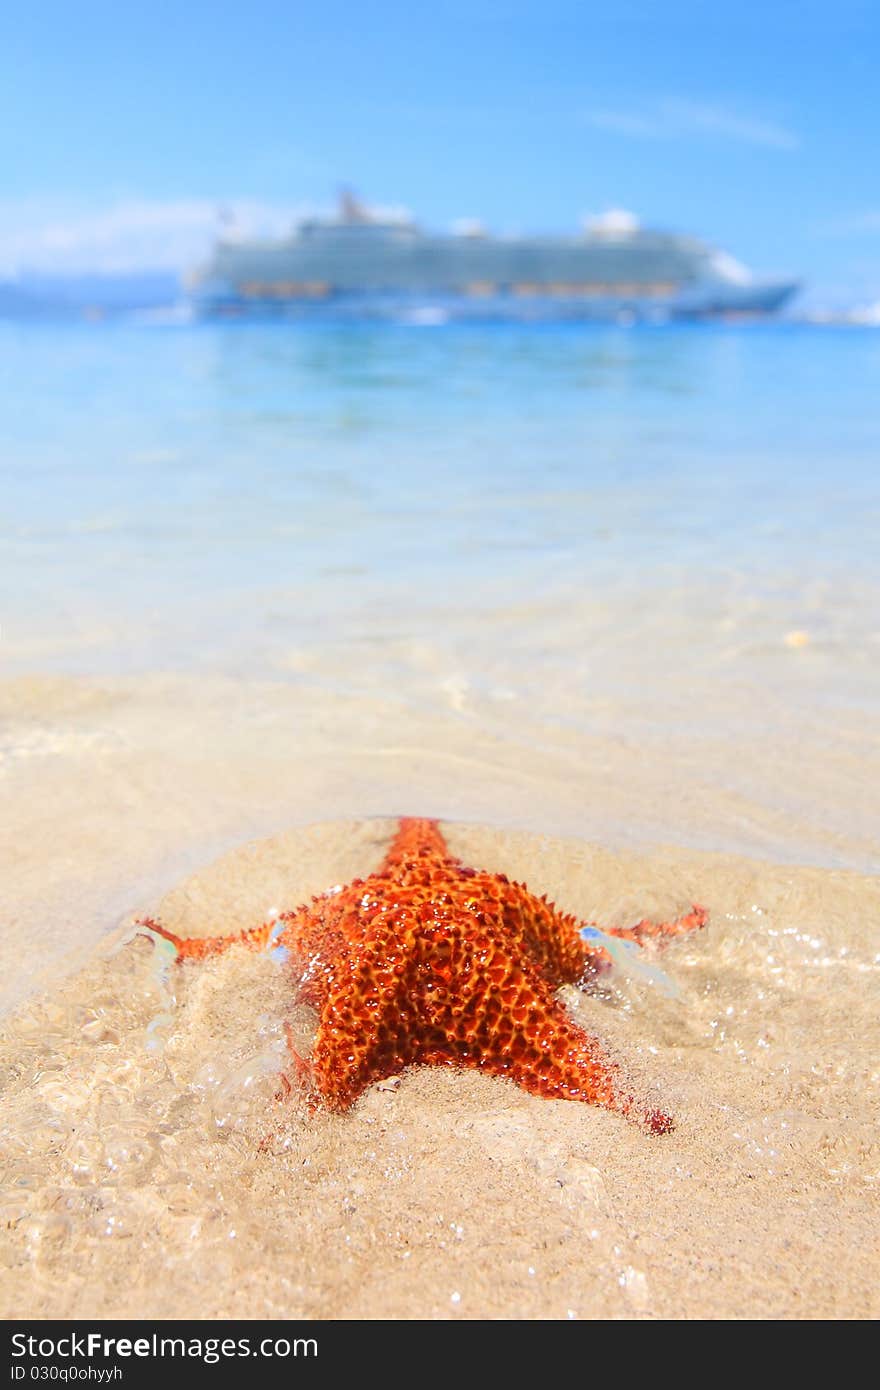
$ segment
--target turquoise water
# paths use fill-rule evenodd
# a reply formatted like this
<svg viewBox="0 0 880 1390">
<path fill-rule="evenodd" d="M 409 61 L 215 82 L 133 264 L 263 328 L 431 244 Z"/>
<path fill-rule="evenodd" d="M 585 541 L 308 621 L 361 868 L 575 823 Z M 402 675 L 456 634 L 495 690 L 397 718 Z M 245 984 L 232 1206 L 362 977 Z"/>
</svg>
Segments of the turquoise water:
<svg viewBox="0 0 880 1390">
<path fill-rule="evenodd" d="M 823 630 L 830 641 L 874 642 L 880 579 L 880 333 L 787 325 L 661 328 L 152 325 L 21 326 L 0 324 L 2 650 L 7 670 L 90 672 L 185 669 L 290 671 L 290 651 L 321 650 L 336 639 L 414 642 L 440 627 L 454 641 L 457 616 L 486 610 L 485 642 L 509 649 L 512 608 L 537 604 L 545 615 L 531 633 L 529 661 L 541 647 L 546 614 L 590 601 L 625 640 L 630 617 L 634 641 L 658 596 L 676 595 L 675 640 L 687 646 L 688 605 L 712 604 L 717 624 L 747 610 L 776 626 Z M 378 678 L 395 680 L 394 659 Z M 656 621 L 671 623 L 668 602 Z"/>
</svg>

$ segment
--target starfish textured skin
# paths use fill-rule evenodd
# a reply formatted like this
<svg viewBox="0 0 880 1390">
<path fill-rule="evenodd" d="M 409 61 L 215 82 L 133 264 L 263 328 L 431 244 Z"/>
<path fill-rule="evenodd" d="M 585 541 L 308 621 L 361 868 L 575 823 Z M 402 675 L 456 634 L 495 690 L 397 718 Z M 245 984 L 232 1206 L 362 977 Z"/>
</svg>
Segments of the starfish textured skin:
<svg viewBox="0 0 880 1390">
<path fill-rule="evenodd" d="M 255 929 L 232 936 L 181 939 L 150 918 L 141 924 L 174 944 L 180 959 L 202 959 L 238 943 L 264 949 L 271 941 L 286 947 L 298 979 L 300 997 L 319 1011 L 319 1025 L 310 1065 L 292 1053 L 299 1070 L 309 1072 L 314 1090 L 330 1109 L 346 1110 L 367 1086 L 415 1064 L 469 1067 L 510 1078 L 525 1089 L 543 1096 L 592 1103 L 636 1118 L 657 1134 L 672 1128 L 672 1118 L 660 1111 L 641 1112 L 616 1067 L 597 1041 L 573 1021 L 553 991 L 606 969 L 607 953 L 579 935 L 585 924 L 503 875 L 472 869 L 451 855 L 436 821 L 404 818 L 379 869 Z M 674 937 L 705 925 L 706 911 L 695 904 L 687 915 L 667 924 L 642 921 L 628 929 L 611 929 L 609 934 L 634 942 Z"/>
</svg>

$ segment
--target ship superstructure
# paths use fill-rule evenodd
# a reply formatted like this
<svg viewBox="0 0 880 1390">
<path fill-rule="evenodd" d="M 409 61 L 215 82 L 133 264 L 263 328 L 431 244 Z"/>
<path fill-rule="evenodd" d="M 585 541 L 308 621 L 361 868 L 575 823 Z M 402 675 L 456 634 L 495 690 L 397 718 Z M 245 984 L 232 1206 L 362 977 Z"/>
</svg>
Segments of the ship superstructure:
<svg viewBox="0 0 880 1390">
<path fill-rule="evenodd" d="M 405 215 L 373 212 L 345 193 L 336 216 L 304 219 L 287 239 L 250 241 L 227 237 L 218 241 L 209 264 L 194 277 L 193 296 L 197 307 L 208 313 L 279 312 L 302 314 L 321 306 L 362 317 L 433 313 L 450 317 L 583 318 L 655 318 L 708 315 L 763 315 L 779 309 L 798 289 L 794 280 L 759 282 L 732 258 L 692 238 L 643 229 L 631 215 L 617 210 L 590 220 L 578 236 L 494 237 L 477 222 L 460 223 L 452 233 L 427 233 Z"/>
</svg>

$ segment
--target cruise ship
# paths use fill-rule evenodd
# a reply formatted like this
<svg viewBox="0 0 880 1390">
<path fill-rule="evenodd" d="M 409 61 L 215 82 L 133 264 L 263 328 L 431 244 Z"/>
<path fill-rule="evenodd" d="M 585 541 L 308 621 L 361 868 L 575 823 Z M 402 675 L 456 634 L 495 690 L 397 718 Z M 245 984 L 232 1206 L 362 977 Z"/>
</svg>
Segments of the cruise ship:
<svg viewBox="0 0 880 1390">
<path fill-rule="evenodd" d="M 227 235 L 218 241 L 209 262 L 193 276 L 189 291 L 196 311 L 211 316 L 282 315 L 291 317 L 336 316 L 426 322 L 467 319 L 659 321 L 699 317 L 758 318 L 778 311 L 799 288 L 795 280 L 759 280 L 732 257 L 693 238 L 642 228 L 632 214 L 617 209 L 587 220 L 578 235 L 495 237 L 476 221 L 460 222 L 451 233 L 426 233 L 405 214 L 370 209 L 344 191 L 336 215 L 303 219 L 285 239 L 258 241 Z"/>
</svg>

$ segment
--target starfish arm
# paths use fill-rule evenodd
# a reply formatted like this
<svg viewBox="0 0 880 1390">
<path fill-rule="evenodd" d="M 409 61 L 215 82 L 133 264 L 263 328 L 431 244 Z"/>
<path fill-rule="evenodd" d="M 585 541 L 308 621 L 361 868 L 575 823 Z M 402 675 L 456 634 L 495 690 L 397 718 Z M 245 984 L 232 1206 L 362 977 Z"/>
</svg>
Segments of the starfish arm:
<svg viewBox="0 0 880 1390">
<path fill-rule="evenodd" d="M 458 860 L 451 856 L 437 821 L 417 818 L 402 818 L 378 872 L 380 875 L 392 873 L 406 863 L 428 858 L 442 863 L 459 864 Z"/>
<path fill-rule="evenodd" d="M 312 1058 L 312 1079 L 316 1089 L 330 1109 L 346 1110 L 367 1086 L 399 1071 L 414 1058 L 405 978 L 412 970 L 412 954 L 404 940 L 406 933 L 392 916 L 379 922 L 367 924 L 327 968 L 323 987 L 324 1000 Z"/>
<path fill-rule="evenodd" d="M 690 912 L 670 921 L 660 922 L 643 919 L 629 928 L 617 928 L 613 927 L 605 929 L 610 935 L 642 945 L 647 940 L 655 940 L 660 942 L 678 937 L 692 931 L 702 929 L 708 921 L 708 910 L 698 904 L 692 904 Z"/>
<path fill-rule="evenodd" d="M 645 1113 L 627 1090 L 619 1069 L 598 1041 L 575 1023 L 555 998 L 550 984 L 536 963 L 509 952 L 512 942 L 504 926 L 495 931 L 490 927 L 463 941 L 460 931 L 438 932 L 421 971 L 419 1017 L 430 1026 L 423 1028 L 413 1059 L 417 1063 L 466 1066 L 509 1078 L 524 1089 L 544 1097 L 582 1101 L 642 1120 L 651 1131 L 662 1132 L 671 1127 L 671 1119 L 660 1112 Z"/>
<path fill-rule="evenodd" d="M 481 1069 L 508 1076 L 526 1091 L 545 1097 L 585 1102 L 631 1118 L 644 1120 L 652 1130 L 656 1128 L 655 1113 L 641 1110 L 631 1093 L 627 1091 L 619 1068 L 610 1058 L 596 1038 L 587 1033 L 566 1016 L 565 1011 L 558 1005 L 544 1015 L 539 1033 L 532 1038 L 525 1039 L 510 1061 L 489 1056 L 480 1063 Z M 671 1122 L 664 1115 L 662 1129 L 671 1127 Z"/>
<path fill-rule="evenodd" d="M 545 897 L 538 898 L 523 885 L 514 883 L 505 885 L 501 899 L 505 923 L 528 949 L 548 979 L 557 984 L 581 982 L 587 974 L 604 973 L 611 965 L 610 956 L 600 945 L 582 940 L 580 933 L 583 928 L 600 924 L 579 921 L 575 916 L 562 912 Z M 672 921 L 656 922 L 645 919 L 628 928 L 599 928 L 609 935 L 641 945 L 650 940 L 663 942 L 704 927 L 708 919 L 708 910 L 694 903 L 690 912 Z"/>
<path fill-rule="evenodd" d="M 142 934 L 154 940 L 157 936 L 169 942 L 175 947 L 178 960 L 189 959 L 202 959 L 219 954 L 236 945 L 244 945 L 253 950 L 264 950 L 276 927 L 275 920 L 265 923 L 256 928 L 222 936 L 181 938 L 164 927 L 155 919 L 147 917 L 138 920 L 136 924 Z"/>
</svg>

